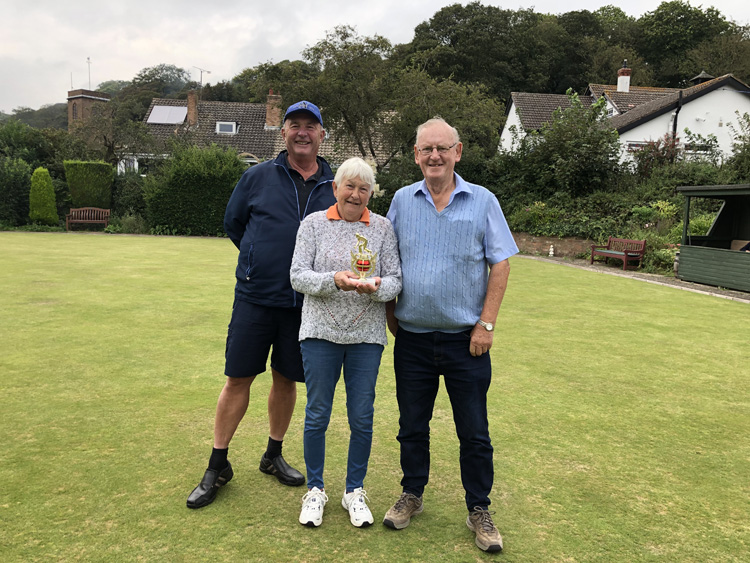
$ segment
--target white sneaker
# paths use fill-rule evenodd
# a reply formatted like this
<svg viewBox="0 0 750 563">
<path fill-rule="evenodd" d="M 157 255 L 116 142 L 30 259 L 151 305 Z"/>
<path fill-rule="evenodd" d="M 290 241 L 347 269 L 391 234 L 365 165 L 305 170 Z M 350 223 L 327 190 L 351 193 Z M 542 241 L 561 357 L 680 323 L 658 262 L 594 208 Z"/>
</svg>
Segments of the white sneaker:
<svg viewBox="0 0 750 563">
<path fill-rule="evenodd" d="M 326 493 L 314 486 L 313 489 L 308 491 L 302 498 L 302 507 L 299 519 L 299 522 L 305 526 L 314 527 L 320 526 L 322 522 L 324 507 L 328 500 Z"/>
<path fill-rule="evenodd" d="M 351 493 L 344 493 L 342 500 L 342 505 L 344 509 L 348 510 L 351 523 L 356 527 L 365 527 L 371 525 L 374 520 L 371 512 L 366 503 L 367 499 L 366 491 L 361 488 L 357 488 Z"/>
</svg>

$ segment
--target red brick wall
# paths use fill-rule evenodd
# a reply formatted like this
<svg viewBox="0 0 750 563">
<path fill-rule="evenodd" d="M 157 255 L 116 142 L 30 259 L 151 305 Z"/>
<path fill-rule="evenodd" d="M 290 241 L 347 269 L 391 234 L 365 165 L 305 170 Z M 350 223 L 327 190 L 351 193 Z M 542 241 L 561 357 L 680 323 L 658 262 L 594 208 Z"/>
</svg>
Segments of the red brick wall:
<svg viewBox="0 0 750 563">
<path fill-rule="evenodd" d="M 589 251 L 592 244 L 596 244 L 594 241 L 570 237 L 563 238 L 534 236 L 527 233 L 518 232 L 514 232 L 513 236 L 520 251 L 528 254 L 545 255 L 549 255 L 550 245 L 554 246 L 554 255 L 560 257 L 575 257 L 580 254 Z"/>
</svg>

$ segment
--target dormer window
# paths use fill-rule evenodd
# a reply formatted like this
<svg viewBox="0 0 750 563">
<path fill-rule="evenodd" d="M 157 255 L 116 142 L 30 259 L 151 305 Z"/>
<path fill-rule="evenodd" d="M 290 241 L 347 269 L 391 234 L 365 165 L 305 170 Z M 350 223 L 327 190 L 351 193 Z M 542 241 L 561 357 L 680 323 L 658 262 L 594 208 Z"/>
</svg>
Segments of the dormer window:
<svg viewBox="0 0 750 563">
<path fill-rule="evenodd" d="M 237 131 L 237 122 L 216 122 L 216 133 L 219 134 L 234 135 Z"/>
</svg>

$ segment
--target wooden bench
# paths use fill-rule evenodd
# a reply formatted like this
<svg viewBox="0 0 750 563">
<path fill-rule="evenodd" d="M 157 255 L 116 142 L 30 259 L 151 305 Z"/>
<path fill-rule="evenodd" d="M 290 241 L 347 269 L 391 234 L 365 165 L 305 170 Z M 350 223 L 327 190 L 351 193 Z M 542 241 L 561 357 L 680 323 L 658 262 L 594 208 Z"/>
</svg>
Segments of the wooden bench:
<svg viewBox="0 0 750 563">
<path fill-rule="evenodd" d="M 102 224 L 106 227 L 108 224 L 110 216 L 110 209 L 105 209 L 93 207 L 84 207 L 82 208 L 72 208 L 68 214 L 66 214 L 66 230 L 70 230 L 70 225 L 75 224 Z"/>
<path fill-rule="evenodd" d="M 646 240 L 634 240 L 609 237 L 607 245 L 591 245 L 591 258 L 590 263 L 593 264 L 595 256 L 603 256 L 605 259 L 610 258 L 615 258 L 623 261 L 623 270 L 627 270 L 629 261 L 638 260 L 638 265 L 631 269 L 636 269 L 641 266 L 645 250 Z"/>
</svg>

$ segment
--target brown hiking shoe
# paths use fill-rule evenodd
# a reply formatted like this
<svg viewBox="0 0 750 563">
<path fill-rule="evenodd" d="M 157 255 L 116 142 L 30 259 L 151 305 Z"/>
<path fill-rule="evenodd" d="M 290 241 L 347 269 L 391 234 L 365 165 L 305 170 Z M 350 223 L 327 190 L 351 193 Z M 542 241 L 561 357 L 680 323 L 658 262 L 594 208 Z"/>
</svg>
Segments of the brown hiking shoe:
<svg viewBox="0 0 750 563">
<path fill-rule="evenodd" d="M 386 526 L 396 530 L 402 529 L 408 526 L 412 516 L 419 514 L 423 511 L 423 505 L 422 498 L 409 493 L 404 492 L 397 501 L 387 512 L 382 523 Z"/>
<path fill-rule="evenodd" d="M 475 543 L 481 550 L 489 552 L 501 552 L 503 546 L 501 536 L 494 524 L 490 512 L 479 507 L 475 507 L 466 520 L 467 525 L 476 535 Z"/>
</svg>

